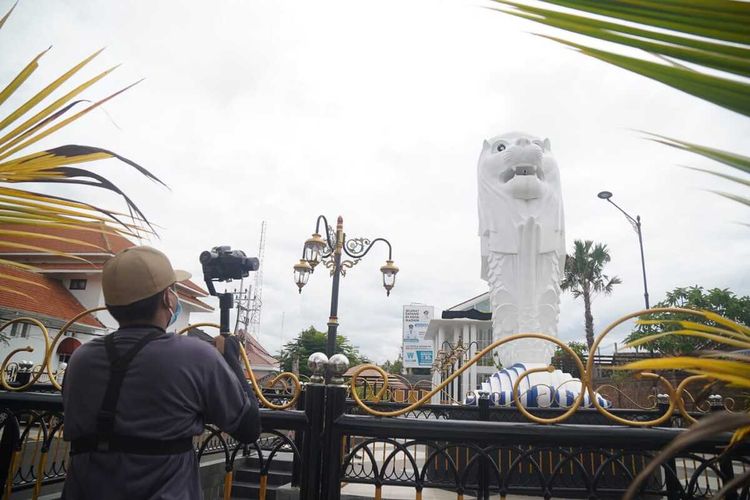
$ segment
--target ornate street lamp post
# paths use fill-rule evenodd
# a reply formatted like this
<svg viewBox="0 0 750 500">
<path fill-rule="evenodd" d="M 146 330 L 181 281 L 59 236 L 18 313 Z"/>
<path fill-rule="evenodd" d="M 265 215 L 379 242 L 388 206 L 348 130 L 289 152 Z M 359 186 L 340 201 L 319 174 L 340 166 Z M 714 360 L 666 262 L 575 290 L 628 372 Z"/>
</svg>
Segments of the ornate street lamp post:
<svg viewBox="0 0 750 500">
<path fill-rule="evenodd" d="M 340 277 L 346 275 L 346 271 L 359 263 L 362 259 L 378 241 L 384 242 L 388 247 L 388 258 L 381 268 L 383 286 L 386 290 L 388 297 L 395 284 L 396 275 L 400 269 L 392 261 L 392 248 L 390 242 L 383 238 L 378 238 L 371 240 L 367 238 L 357 238 L 347 239 L 343 229 L 343 218 L 339 216 L 337 222 L 336 231 L 333 230 L 324 216 L 320 215 L 317 219 L 315 233 L 304 243 L 302 257 L 294 267 L 294 279 L 300 293 L 318 264 L 322 262 L 328 268 L 333 279 L 330 313 L 328 324 L 326 355 L 330 357 L 334 354 L 336 345 L 336 333 L 338 325 L 337 315 Z M 324 224 L 325 238 L 321 238 L 320 229 L 321 220 Z M 342 260 L 342 255 L 347 256 L 354 260 Z"/>
<path fill-rule="evenodd" d="M 643 245 L 641 225 L 641 219 L 638 214 L 635 219 L 631 216 L 615 203 L 611 200 L 613 193 L 606 191 L 602 191 L 597 194 L 599 198 L 607 201 L 617 208 L 621 212 L 622 212 L 633 227 L 638 236 L 642 268 L 645 305 L 646 309 L 650 309 L 649 300 L 649 296 L 647 287 L 647 283 Z"/>
</svg>

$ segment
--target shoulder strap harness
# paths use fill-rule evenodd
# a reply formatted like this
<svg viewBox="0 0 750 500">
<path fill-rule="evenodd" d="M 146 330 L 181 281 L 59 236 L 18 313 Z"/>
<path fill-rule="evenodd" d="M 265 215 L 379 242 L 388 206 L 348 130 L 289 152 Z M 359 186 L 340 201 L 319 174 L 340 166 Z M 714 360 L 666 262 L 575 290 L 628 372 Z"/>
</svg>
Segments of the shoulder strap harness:
<svg viewBox="0 0 750 500">
<path fill-rule="evenodd" d="M 150 455 L 159 455 L 184 453 L 193 449 L 192 437 L 167 440 L 161 440 L 119 435 L 114 432 L 114 425 L 116 410 L 121 388 L 130 363 L 140 350 L 148 343 L 164 335 L 164 330 L 159 329 L 146 334 L 122 356 L 118 356 L 114 343 L 114 333 L 105 337 L 105 346 L 110 366 L 109 380 L 105 392 L 101 408 L 97 415 L 96 424 L 96 433 L 88 435 L 72 441 L 71 446 L 71 454 L 90 452 L 119 452 Z"/>
</svg>

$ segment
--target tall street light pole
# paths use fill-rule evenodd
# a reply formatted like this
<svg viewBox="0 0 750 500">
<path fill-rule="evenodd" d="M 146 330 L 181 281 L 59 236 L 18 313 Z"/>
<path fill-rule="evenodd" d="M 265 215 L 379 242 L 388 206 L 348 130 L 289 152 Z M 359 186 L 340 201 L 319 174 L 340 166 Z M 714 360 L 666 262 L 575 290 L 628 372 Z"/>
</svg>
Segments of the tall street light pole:
<svg viewBox="0 0 750 500">
<path fill-rule="evenodd" d="M 338 306 L 340 277 L 345 276 L 347 270 L 358 264 L 377 242 L 382 241 L 388 246 L 388 258 L 385 264 L 380 269 L 383 280 L 383 284 L 388 296 L 395 283 L 395 279 L 399 268 L 393 264 L 391 243 L 383 238 L 377 238 L 373 240 L 366 238 L 359 238 L 347 239 L 343 229 L 343 218 L 339 215 L 335 232 L 324 216 L 320 215 L 317 219 L 315 233 L 304 243 L 302 257 L 294 267 L 294 278 L 300 293 L 317 265 L 322 262 L 328 268 L 333 279 L 332 286 L 331 302 L 327 336 L 326 354 L 329 358 L 335 353 L 338 323 Z M 320 229 L 321 220 L 325 230 L 325 239 L 321 238 Z M 342 261 L 342 256 L 347 256 L 354 260 L 347 259 Z"/>
<path fill-rule="evenodd" d="M 622 212 L 635 230 L 638 236 L 641 260 L 644 291 L 644 297 L 646 310 L 650 308 L 645 265 L 641 224 L 641 219 L 638 214 L 635 219 L 631 216 L 615 203 L 612 200 L 613 193 L 606 191 L 600 191 L 597 196 L 601 199 L 605 200 L 617 208 L 621 212 Z"/>
</svg>

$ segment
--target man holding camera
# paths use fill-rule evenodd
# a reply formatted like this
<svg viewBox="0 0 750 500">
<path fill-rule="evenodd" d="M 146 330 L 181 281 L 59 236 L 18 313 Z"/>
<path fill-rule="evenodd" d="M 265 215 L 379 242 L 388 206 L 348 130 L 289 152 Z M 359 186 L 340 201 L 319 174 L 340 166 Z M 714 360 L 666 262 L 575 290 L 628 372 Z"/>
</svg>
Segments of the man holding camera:
<svg viewBox="0 0 750 500">
<path fill-rule="evenodd" d="M 188 279 L 191 274 L 173 269 L 166 255 L 151 247 L 141 246 L 126 249 L 108 261 L 103 268 L 102 286 L 107 309 L 120 325 L 119 330 L 103 338 L 93 340 L 77 349 L 70 361 L 63 386 L 65 416 L 64 439 L 72 443 L 63 498 L 72 500 L 101 499 L 200 499 L 199 466 L 192 442 L 193 437 L 203 431 L 204 425 L 211 422 L 243 443 L 255 442 L 261 432 L 258 405 L 239 365 L 237 340 L 232 336 L 223 340 L 224 356 L 204 341 L 165 332 L 179 315 L 180 305 L 175 287 L 177 282 Z"/>
</svg>

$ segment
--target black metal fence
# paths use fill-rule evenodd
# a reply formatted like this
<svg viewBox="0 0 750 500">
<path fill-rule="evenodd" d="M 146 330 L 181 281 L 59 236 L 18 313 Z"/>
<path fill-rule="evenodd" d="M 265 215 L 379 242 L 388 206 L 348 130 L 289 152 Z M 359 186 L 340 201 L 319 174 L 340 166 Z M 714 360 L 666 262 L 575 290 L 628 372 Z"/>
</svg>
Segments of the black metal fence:
<svg viewBox="0 0 750 500">
<path fill-rule="evenodd" d="M 595 410 L 579 409 L 565 424 L 543 425 L 528 422 L 514 408 L 492 408 L 485 399 L 476 407 L 425 405 L 397 418 L 368 416 L 357 404 L 348 399 L 346 386 L 307 384 L 295 410 L 261 410 L 263 435 L 256 443 L 244 447 L 216 429 L 207 427 L 203 435 L 196 438 L 195 448 L 200 457 L 224 462 L 224 487 L 214 494 L 218 497 L 239 497 L 231 489 L 237 457 L 252 458 L 258 465 L 261 487 L 257 497 L 266 498 L 268 475 L 281 453 L 294 459 L 289 482 L 301 499 L 339 499 L 343 492 L 358 488 L 365 497 L 386 498 L 391 487 L 411 488 L 417 500 L 428 487 L 453 492 L 458 500 L 468 496 L 486 499 L 493 495 L 523 494 L 547 498 L 620 498 L 635 476 L 657 452 L 685 430 L 677 427 L 639 428 L 613 425 Z M 34 498 L 44 485 L 64 480 L 68 447 L 61 437 L 64 418 L 60 394 L 0 392 L 0 481 L 7 499 L 12 492 L 26 491 Z M 734 448 L 730 453 L 722 454 L 730 435 L 720 435 L 695 444 L 665 464 L 646 483 L 641 497 L 679 499 L 710 498 L 733 478 L 750 470 L 748 446 Z M 619 415 L 632 420 L 652 420 L 667 409 L 663 407 L 648 411 L 619 410 Z M 749 487 L 741 485 L 726 498 L 750 499 Z M 369 405 L 386 411 L 406 406 L 395 402 Z M 539 415 L 549 417 L 562 410 L 539 410 Z M 677 425 L 677 414 L 670 425 Z"/>
</svg>

